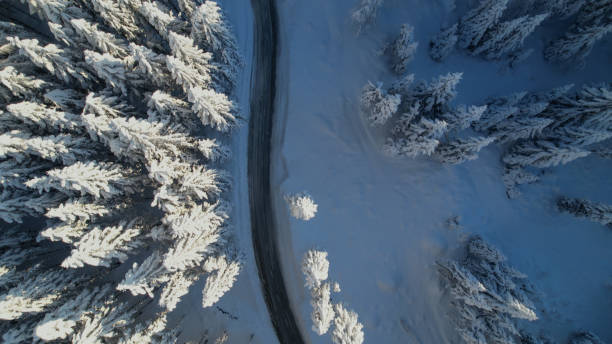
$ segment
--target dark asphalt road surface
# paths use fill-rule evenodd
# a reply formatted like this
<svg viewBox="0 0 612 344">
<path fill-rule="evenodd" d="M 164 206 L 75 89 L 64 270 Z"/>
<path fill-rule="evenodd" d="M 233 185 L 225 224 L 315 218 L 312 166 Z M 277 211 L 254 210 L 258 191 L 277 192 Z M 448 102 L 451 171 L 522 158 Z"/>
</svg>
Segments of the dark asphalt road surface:
<svg viewBox="0 0 612 344">
<path fill-rule="evenodd" d="M 266 304 L 280 344 L 304 344 L 303 339 L 291 308 L 282 273 L 276 232 L 277 230 L 272 208 L 270 177 L 271 140 L 274 110 L 277 49 L 277 17 L 274 0 L 251 0 L 254 12 L 254 71 L 251 87 L 251 96 L 248 147 L 248 171 L 250 214 L 255 257 Z"/>
</svg>

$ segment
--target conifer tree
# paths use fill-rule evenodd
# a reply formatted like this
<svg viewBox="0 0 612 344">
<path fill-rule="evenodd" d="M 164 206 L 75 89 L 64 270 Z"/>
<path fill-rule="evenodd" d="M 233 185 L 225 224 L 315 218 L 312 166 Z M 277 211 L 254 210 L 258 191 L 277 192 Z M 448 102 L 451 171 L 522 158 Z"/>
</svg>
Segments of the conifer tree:
<svg viewBox="0 0 612 344">
<path fill-rule="evenodd" d="M 378 10 L 383 4 L 383 0 L 360 0 L 358 7 L 351 12 L 351 18 L 353 25 L 355 29 L 356 35 L 359 35 L 366 30 L 375 23 Z"/>
<path fill-rule="evenodd" d="M 128 39 L 129 40 L 134 40 L 141 35 L 142 31 L 137 22 L 137 20 L 133 12 L 129 8 L 122 6 L 116 0 L 91 0 L 91 3 L 96 13 L 100 15 L 106 24 Z"/>
<path fill-rule="evenodd" d="M 439 144 L 438 140 L 447 128 L 446 122 L 437 120 L 430 120 L 426 118 L 421 118 L 419 122 L 415 123 L 410 123 L 406 126 L 393 128 L 395 133 L 393 138 L 388 138 L 383 150 L 387 155 L 394 156 L 398 156 L 415 157 L 419 155 L 431 155 Z"/>
<path fill-rule="evenodd" d="M 440 32 L 431 39 L 429 47 L 429 55 L 434 61 L 441 62 L 449 56 L 453 51 L 458 40 L 458 24 L 454 24 L 454 25 L 446 29 L 441 30 Z"/>
<path fill-rule="evenodd" d="M 131 194 L 134 190 L 135 180 L 127 176 L 129 171 L 122 170 L 120 166 L 116 164 L 91 161 L 86 163 L 78 162 L 74 164 L 60 169 L 56 169 L 48 171 L 46 176 L 39 177 L 32 179 L 25 184 L 29 187 L 38 190 L 39 193 L 48 192 L 52 189 L 65 193 L 69 196 L 79 192 L 82 196 L 90 195 L 97 199 L 102 198 L 110 198 L 124 194 Z"/>
<path fill-rule="evenodd" d="M 504 162 L 511 165 L 528 166 L 532 166 L 542 168 L 550 167 L 568 163 L 576 159 L 590 155 L 590 151 L 571 146 L 557 145 L 549 141 L 543 140 L 537 140 L 535 141 L 524 141 L 516 143 L 503 158 Z"/>
<path fill-rule="evenodd" d="M 74 223 L 78 221 L 89 221 L 97 217 L 103 216 L 111 212 L 111 210 L 102 204 L 92 203 L 86 198 L 74 198 L 76 199 L 71 199 L 65 203 L 54 208 L 50 208 L 45 214 L 46 217 L 51 218 L 55 218 L 67 223 Z"/>
<path fill-rule="evenodd" d="M 79 159 L 85 158 L 93 154 L 91 142 L 84 138 L 61 134 L 38 137 L 33 137 L 29 134 L 22 131 L 15 130 L 7 133 L 0 134 L 0 158 L 12 158 L 20 162 L 26 161 L 31 157 L 36 157 L 55 162 L 60 162 L 64 164 L 71 164 L 75 162 Z"/>
<path fill-rule="evenodd" d="M 393 70 L 398 74 L 403 74 L 405 71 L 408 63 L 411 62 L 415 55 L 419 43 L 414 41 L 414 27 L 408 24 L 402 24 L 399 35 L 392 44 L 393 64 Z"/>
<path fill-rule="evenodd" d="M 237 111 L 237 106 L 224 94 L 211 89 L 203 89 L 199 87 L 189 88 L 188 94 L 188 98 L 192 104 L 192 109 L 198 116 L 204 125 L 209 126 L 222 132 L 226 132 L 235 127 L 238 123 L 235 114 Z"/>
<path fill-rule="evenodd" d="M 473 9 L 460 19 L 458 31 L 459 35 L 458 45 L 462 48 L 472 49 L 478 46 L 486 31 L 493 27 L 500 19 L 508 3 L 508 0 L 481 0 L 480 4 L 477 8 Z"/>
<path fill-rule="evenodd" d="M 209 273 L 203 291 L 202 306 L 205 308 L 209 307 L 215 304 L 226 292 L 230 290 L 233 285 L 240 270 L 240 263 L 237 261 L 230 261 L 224 256 L 220 256 L 218 257 L 211 257 L 207 259 L 204 265 L 204 269 Z"/>
<path fill-rule="evenodd" d="M 125 41 L 117 38 L 112 34 L 101 30 L 98 24 L 89 21 L 82 18 L 70 20 L 70 25 L 78 35 L 87 41 L 89 45 L 104 54 L 109 54 L 116 58 L 124 59 L 128 54 L 128 47 Z"/>
<path fill-rule="evenodd" d="M 0 122 L 4 122 L 5 118 L 16 123 L 12 124 L 6 123 L 7 127 L 12 126 L 18 127 L 20 123 L 30 128 L 48 132 L 69 131 L 79 133 L 82 131 L 82 127 L 79 115 L 53 109 L 31 101 L 25 101 L 23 102 L 7 105 L 6 109 L 5 116 L 0 117 Z"/>
<path fill-rule="evenodd" d="M 528 139 L 533 138 L 541 134 L 544 129 L 553 122 L 553 119 L 533 117 L 519 117 L 505 120 L 490 128 L 489 132 L 499 143 L 505 143 L 521 139 Z"/>
<path fill-rule="evenodd" d="M 128 291 L 133 295 L 147 295 L 152 298 L 154 288 L 167 281 L 169 277 L 168 271 L 166 269 L 163 264 L 163 257 L 158 251 L 154 251 L 151 255 L 144 260 L 141 264 L 133 263 L 132 267 L 126 274 L 123 280 L 117 285 L 116 289 L 120 291 Z"/>
<path fill-rule="evenodd" d="M 427 112 L 432 111 L 439 111 L 440 107 L 451 101 L 456 95 L 456 88 L 462 77 L 463 73 L 447 73 L 449 74 L 439 76 L 431 81 L 430 83 L 422 82 L 416 85 L 411 89 L 409 99 L 413 100 L 419 100 L 423 110 Z"/>
<path fill-rule="evenodd" d="M 493 28 L 487 31 L 484 37 L 472 51 L 475 56 L 481 54 L 488 59 L 499 59 L 504 55 L 512 52 L 521 48 L 526 37 L 531 34 L 536 27 L 545 19 L 548 17 L 548 13 L 531 16 L 525 16 L 501 23 L 497 25 Z"/>
<path fill-rule="evenodd" d="M 159 301 L 159 305 L 169 311 L 173 311 L 176 307 L 182 297 L 188 293 L 190 287 L 197 281 L 199 276 L 192 271 L 181 271 L 174 273 L 170 276 L 168 281 L 162 289 Z"/>
<path fill-rule="evenodd" d="M 573 64 L 578 68 L 584 67 L 586 57 L 589 55 L 594 45 L 606 35 L 612 31 L 612 23 L 608 24 L 599 26 L 579 27 L 567 33 L 561 38 L 554 41 L 547 47 L 544 53 L 545 58 L 551 62 L 563 64 Z"/>
<path fill-rule="evenodd" d="M 334 320 L 334 329 L 332 332 L 332 341 L 336 344 L 362 344 L 364 340 L 363 325 L 359 322 L 357 313 L 347 309 L 342 304 L 338 304 L 334 306 L 336 316 Z"/>
<path fill-rule="evenodd" d="M 331 286 L 329 282 L 325 282 L 321 286 L 311 289 L 311 305 L 313 308 L 311 315 L 311 319 L 313 323 L 312 328 L 314 332 L 320 335 L 327 333 L 335 316 L 335 312 L 330 300 Z"/>
<path fill-rule="evenodd" d="M 446 122 L 449 130 L 462 130 L 467 128 L 474 122 L 476 122 L 480 119 L 487 109 L 487 105 L 479 106 L 469 106 L 461 105 L 452 111 L 444 113 L 439 117 Z"/>
<path fill-rule="evenodd" d="M 382 82 L 375 85 L 370 82 L 367 83 L 362 90 L 360 102 L 362 110 L 365 112 L 371 125 L 382 125 L 396 112 L 401 102 L 401 96 L 397 94 L 387 94 L 382 88 Z"/>
<path fill-rule="evenodd" d="M 477 159 L 479 151 L 494 141 L 496 139 L 492 137 L 470 137 L 465 139 L 458 138 L 450 142 L 441 144 L 437 146 L 434 154 L 438 160 L 446 164 L 458 164 L 469 160 L 473 160 Z"/>
<path fill-rule="evenodd" d="M 140 74 L 159 88 L 167 88 L 172 82 L 172 78 L 168 69 L 165 55 L 155 53 L 154 51 L 146 47 L 131 43 L 129 45 L 130 56 L 135 64 L 133 67 L 133 71 Z"/>
<path fill-rule="evenodd" d="M 37 241 L 47 240 L 54 241 L 61 241 L 67 244 L 71 244 L 82 237 L 85 233 L 88 228 L 87 223 L 82 221 L 78 221 L 73 223 L 60 223 L 49 227 L 40 232 L 38 238 L 37 236 Z"/>
<path fill-rule="evenodd" d="M 561 197 L 557 201 L 557 206 L 560 211 L 567 212 L 577 217 L 582 217 L 609 227 L 612 228 L 612 206 L 604 204 L 576 198 Z"/>
<path fill-rule="evenodd" d="M 306 284 L 305 284 L 309 289 L 313 289 L 319 287 L 323 281 L 327 280 L 328 276 L 329 265 L 329 261 L 327 259 L 327 252 L 314 250 L 307 251 L 302 260 L 302 272 L 305 276 Z"/>
</svg>

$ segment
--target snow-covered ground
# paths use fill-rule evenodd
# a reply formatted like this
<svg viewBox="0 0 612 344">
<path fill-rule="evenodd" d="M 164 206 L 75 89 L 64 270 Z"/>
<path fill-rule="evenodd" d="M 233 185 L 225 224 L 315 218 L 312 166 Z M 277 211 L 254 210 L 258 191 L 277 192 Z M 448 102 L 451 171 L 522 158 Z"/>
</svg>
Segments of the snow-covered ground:
<svg viewBox="0 0 612 344">
<path fill-rule="evenodd" d="M 528 38 L 527 44 L 536 49 L 534 55 L 515 70 L 502 71 L 499 64 L 455 53 L 442 64 L 433 62 L 426 53 L 429 37 L 456 21 L 457 13 L 449 11 L 443 1 L 417 0 L 387 0 L 381 10 L 378 23 L 369 34 L 355 39 L 350 27 L 349 12 L 356 4 L 357 0 L 278 0 L 281 53 L 278 72 L 277 121 L 273 143 L 275 151 L 273 186 L 286 281 L 306 342 L 329 343 L 329 336 L 319 337 L 310 330 L 310 295 L 304 287 L 299 265 L 307 249 L 316 248 L 330 252 L 330 279 L 340 282 L 342 293 L 332 295 L 334 302 L 344 302 L 357 312 L 364 325 L 365 341 L 373 343 L 456 343 L 441 297 L 442 293 L 433 266 L 435 259 L 449 254 L 467 234 L 478 233 L 509 256 L 509 263 L 527 275 L 541 295 L 537 311 L 541 320 L 531 324 L 534 329 L 544 329 L 562 343 L 570 331 L 582 328 L 594 331 L 605 341 L 612 342 L 612 329 L 609 325 L 612 317 L 612 231 L 600 225 L 559 213 L 553 203 L 557 196 L 564 195 L 612 204 L 611 160 L 590 157 L 547 171 L 540 183 L 523 187 L 523 197 L 508 201 L 501 179 L 500 146 L 492 146 L 484 150 L 478 160 L 453 167 L 422 159 L 389 159 L 379 152 L 383 138 L 364 123 L 360 115 L 357 101 L 361 87 L 368 81 L 382 80 L 388 86 L 393 78 L 378 50 L 397 33 L 402 22 L 414 25 L 416 38 L 420 44 L 417 55 L 408 70 L 419 79 L 427 79 L 449 72 L 465 72 L 454 104 L 477 104 L 492 95 L 503 95 L 522 90 L 543 90 L 570 83 L 612 81 L 612 69 L 607 68 L 612 52 L 609 41 L 600 43 L 588 59 L 586 69 L 569 71 L 547 64 L 541 56 L 542 46 L 562 24 L 545 25 Z M 317 216 L 308 222 L 290 219 L 282 196 L 307 190 L 319 206 Z M 461 216 L 462 230 L 448 230 L 444 221 L 454 215 Z"/>
<path fill-rule="evenodd" d="M 204 280 L 191 289 L 198 292 L 191 292 L 182 302 L 184 309 L 182 325 L 186 333 L 185 338 L 198 337 L 198 333 L 208 328 L 211 339 L 217 338 L 225 329 L 229 334 L 229 343 L 276 343 L 277 341 L 262 294 L 251 239 L 251 230 L 248 201 L 247 164 L 247 146 L 251 74 L 253 50 L 253 14 L 250 4 L 236 0 L 225 0 L 221 5 L 234 30 L 245 65 L 235 92 L 235 97 L 241 109 L 242 125 L 232 133 L 231 147 L 233 156 L 229 169 L 233 177 L 232 202 L 235 206 L 232 214 L 233 228 L 238 248 L 243 255 L 243 267 L 233 288 L 226 294 L 211 308 L 202 310 L 200 298 Z"/>
</svg>

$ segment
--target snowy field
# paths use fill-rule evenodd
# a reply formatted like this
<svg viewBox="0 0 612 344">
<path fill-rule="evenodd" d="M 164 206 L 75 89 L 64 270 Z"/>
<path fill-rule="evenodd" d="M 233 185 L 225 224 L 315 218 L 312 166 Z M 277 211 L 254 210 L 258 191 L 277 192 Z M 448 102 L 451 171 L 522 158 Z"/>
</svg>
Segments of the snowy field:
<svg viewBox="0 0 612 344">
<path fill-rule="evenodd" d="M 306 342 L 329 343 L 329 336 L 318 337 L 311 329 L 309 293 L 303 285 L 300 263 L 305 251 L 315 248 L 329 252 L 330 279 L 341 284 L 342 292 L 332 294 L 333 302 L 343 302 L 356 311 L 364 325 L 365 343 L 456 343 L 457 339 L 448 318 L 434 265 L 436 258 L 451 257 L 466 235 L 478 233 L 507 255 L 510 265 L 527 274 L 538 292 L 537 313 L 540 320 L 529 324 L 535 334 L 542 330 L 560 342 L 565 342 L 570 331 L 590 329 L 607 342 L 612 342 L 612 267 L 612 231 L 598 224 L 559 213 L 554 202 L 560 194 L 612 204 L 611 161 L 592 156 L 546 171 L 539 183 L 522 187 L 523 196 L 515 200 L 507 200 L 502 180 L 501 147 L 494 144 L 482 151 L 478 160 L 455 166 L 442 165 L 429 159 L 388 158 L 379 152 L 384 139 L 377 130 L 372 130 L 360 115 L 358 101 L 360 90 L 367 81 L 383 81 L 387 87 L 394 79 L 385 62 L 376 52 L 396 35 L 402 23 L 413 24 L 419 46 L 416 58 L 407 68 L 419 81 L 450 72 L 464 72 L 454 104 L 481 104 L 486 97 L 506 95 L 518 91 L 537 91 L 572 83 L 578 87 L 585 83 L 612 81 L 610 37 L 597 45 L 583 70 L 565 70 L 544 62 L 541 49 L 565 23 L 546 24 L 536 30 L 525 42 L 536 51 L 527 61 L 513 70 L 503 70 L 499 64 L 455 52 L 442 64 L 432 61 L 427 54 L 428 39 L 442 28 L 452 24 L 466 11 L 466 3 L 459 1 L 457 11 L 449 11 L 448 5 L 440 1 L 418 0 L 387 0 L 381 9 L 377 23 L 369 33 L 356 38 L 350 27 L 349 12 L 356 4 L 356 0 L 278 0 L 281 53 L 278 74 L 277 124 L 275 131 L 276 158 L 273 178 L 286 281 Z M 307 222 L 290 219 L 282 198 L 284 194 L 304 191 L 308 191 L 319 205 L 317 217 Z M 462 229 L 449 231 L 444 222 L 452 216 L 460 216 Z"/>
</svg>

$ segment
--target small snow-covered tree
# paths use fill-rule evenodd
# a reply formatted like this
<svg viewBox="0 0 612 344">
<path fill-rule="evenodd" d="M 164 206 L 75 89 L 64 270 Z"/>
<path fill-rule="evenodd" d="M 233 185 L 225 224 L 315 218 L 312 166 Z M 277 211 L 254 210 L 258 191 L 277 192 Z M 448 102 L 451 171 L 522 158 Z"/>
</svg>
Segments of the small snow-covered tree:
<svg viewBox="0 0 612 344">
<path fill-rule="evenodd" d="M 173 32 L 168 33 L 168 40 L 173 56 L 179 59 L 186 64 L 191 66 L 204 76 L 208 76 L 210 74 L 212 55 L 213 54 L 205 52 L 197 47 L 193 39 Z"/>
<path fill-rule="evenodd" d="M 506 194 L 509 199 L 513 199 L 518 198 L 521 194 L 520 190 L 516 187 L 519 185 L 533 183 L 537 182 L 540 179 L 535 175 L 526 171 L 519 166 L 515 165 L 506 165 L 504 170 L 503 181 L 506 188 Z"/>
<path fill-rule="evenodd" d="M 88 194 L 96 198 L 110 198 L 121 195 L 133 193 L 136 180 L 127 176 L 129 171 L 123 169 L 117 164 L 93 161 L 85 163 L 79 162 L 63 168 L 47 171 L 46 176 L 34 178 L 25 183 L 30 188 L 36 189 L 39 193 L 48 192 L 53 189 L 63 192 L 70 196 L 75 193 L 79 193 L 83 196 Z"/>
<path fill-rule="evenodd" d="M 458 164 L 470 160 L 474 160 L 478 158 L 478 152 L 496 139 L 493 137 L 470 137 L 466 139 L 459 138 L 447 143 L 444 143 L 437 146 L 434 154 L 438 160 L 446 164 Z"/>
<path fill-rule="evenodd" d="M 166 66 L 176 84 L 182 87 L 184 92 L 188 93 L 191 89 L 209 86 L 212 82 L 211 76 L 206 74 L 202 74 L 195 68 L 179 59 L 172 56 L 166 56 Z"/>
<path fill-rule="evenodd" d="M 290 213 L 294 218 L 301 220 L 308 221 L 313 218 L 314 218 L 318 209 L 318 205 L 313 201 L 309 194 L 305 193 L 301 193 L 289 196 L 288 194 L 285 199 L 289 207 Z"/>
<path fill-rule="evenodd" d="M 393 70 L 398 74 L 402 74 L 405 72 L 407 64 L 412 61 L 416 53 L 416 51 L 419 43 L 414 40 L 414 26 L 407 24 L 402 24 L 399 35 L 392 44 L 393 66 Z"/>
<path fill-rule="evenodd" d="M 446 104 L 452 100 L 456 95 L 456 88 L 462 77 L 463 73 L 448 73 L 448 74 L 440 76 L 434 79 L 429 83 L 421 82 L 416 85 L 411 89 L 409 99 L 420 100 L 423 111 L 438 111 L 441 106 Z"/>
<path fill-rule="evenodd" d="M 209 307 L 215 304 L 226 292 L 230 290 L 233 285 L 240 270 L 240 262 L 236 261 L 229 261 L 224 255 L 219 257 L 211 257 L 207 259 L 204 265 L 204 268 L 209 274 L 202 292 L 202 306 L 205 308 Z"/>
<path fill-rule="evenodd" d="M 458 33 L 458 24 L 454 24 L 454 25 L 446 29 L 441 30 L 440 32 L 431 39 L 429 47 L 429 55 L 434 61 L 441 62 L 449 56 L 454 49 L 457 43 L 458 39 L 457 31 Z"/>
<path fill-rule="evenodd" d="M 383 0 L 360 0 L 359 5 L 351 13 L 351 18 L 356 34 L 359 35 L 366 30 L 375 23 L 378 10 L 383 4 Z"/>
<path fill-rule="evenodd" d="M 105 81 L 107 86 L 112 89 L 119 92 L 123 95 L 127 95 L 127 89 L 126 82 L 127 84 L 126 67 L 122 59 L 116 58 L 109 54 L 99 54 L 93 51 L 85 50 L 84 54 L 86 63 L 94 69 L 99 77 Z"/>
<path fill-rule="evenodd" d="M 117 58 L 125 58 L 128 54 L 128 48 L 124 41 L 117 38 L 112 34 L 101 30 L 98 24 L 89 21 L 82 18 L 77 19 L 71 19 L 70 24 L 76 33 L 84 39 L 94 48 L 100 51 L 111 55 Z"/>
<path fill-rule="evenodd" d="M 168 39 L 168 34 L 173 31 L 169 30 L 180 30 L 181 23 L 179 21 L 166 6 L 157 1 L 142 1 L 137 10 L 156 30 L 163 38 Z"/>
<path fill-rule="evenodd" d="M 612 206 L 604 204 L 576 198 L 561 197 L 557 201 L 558 210 L 567 212 L 577 217 L 583 217 L 606 226 L 612 228 Z"/>
<path fill-rule="evenodd" d="M 123 263 L 128 257 L 128 253 L 143 245 L 142 241 L 138 239 L 143 230 L 141 226 L 135 225 L 135 221 L 128 223 L 124 221 L 115 226 L 110 226 L 103 228 L 95 227 L 88 232 L 75 243 L 70 255 L 62 262 L 61 266 L 65 268 L 77 268 L 86 265 L 110 267 L 111 263 L 116 260 Z"/>
<path fill-rule="evenodd" d="M 473 9 L 461 18 L 458 29 L 459 37 L 458 43 L 461 48 L 467 48 L 471 49 L 479 45 L 485 33 L 497 23 L 501 17 L 507 5 L 509 0 L 481 0 L 480 4 L 477 8 Z"/>
<path fill-rule="evenodd" d="M 461 105 L 452 111 L 444 113 L 439 117 L 446 122 L 449 130 L 462 130 L 467 128 L 474 122 L 476 122 L 480 119 L 487 109 L 487 105 L 479 106 L 469 106 Z"/>
<path fill-rule="evenodd" d="M 579 27 L 574 30 L 567 33 L 561 38 L 554 41 L 545 49 L 544 55 L 547 60 L 555 63 L 566 64 L 574 64 L 578 69 L 584 66 L 586 57 L 589 55 L 594 45 L 606 35 L 612 31 L 612 23 L 606 25 L 587 27 L 585 28 Z"/>
<path fill-rule="evenodd" d="M 524 166 L 532 166 L 542 168 L 550 167 L 568 163 L 576 159 L 590 155 L 590 151 L 575 147 L 561 145 L 557 145 L 552 142 L 544 140 L 538 140 L 534 141 L 524 141 L 516 143 L 502 159 L 506 164 Z"/>
<path fill-rule="evenodd" d="M 377 83 L 377 86 L 370 82 L 368 82 L 362 90 L 360 102 L 362 109 L 368 117 L 370 124 L 374 126 L 383 124 L 396 113 L 401 102 L 401 96 L 398 94 L 387 94 L 382 88 L 382 83 Z"/>
<path fill-rule="evenodd" d="M 172 83 L 172 78 L 168 69 L 165 55 L 155 53 L 154 51 L 146 47 L 132 43 L 129 44 L 130 58 L 134 60 L 132 62 L 132 68 L 135 73 L 139 73 L 156 86 L 160 88 L 166 88 Z"/>
<path fill-rule="evenodd" d="M 353 311 L 346 309 L 341 303 L 334 306 L 336 316 L 334 320 L 334 328 L 332 332 L 332 341 L 336 344 L 362 344 L 364 340 L 363 325 L 358 320 L 358 315 Z"/>
<path fill-rule="evenodd" d="M 302 273 L 304 274 L 306 282 L 305 285 L 310 289 L 318 288 L 328 277 L 329 263 L 327 259 L 327 252 L 314 250 L 307 251 L 302 260 Z"/>
<path fill-rule="evenodd" d="M 148 96 L 148 100 L 147 105 L 150 110 L 149 115 L 149 119 L 153 121 L 159 121 L 169 124 L 173 122 L 178 121 L 182 124 L 191 129 L 195 129 L 195 127 L 193 119 L 194 117 L 188 103 L 181 99 L 174 97 L 169 94 L 159 90 L 156 90 L 155 92 Z"/>
<path fill-rule="evenodd" d="M 162 221 L 171 231 L 173 236 L 179 238 L 194 236 L 198 235 L 203 232 L 214 232 L 223 225 L 229 216 L 229 204 L 225 202 L 218 202 L 214 204 L 205 204 L 196 206 L 183 213 L 170 213 L 165 215 Z"/>
<path fill-rule="evenodd" d="M 311 315 L 311 319 L 313 323 L 312 328 L 314 332 L 320 335 L 327 333 L 335 316 L 334 310 L 330 300 L 331 286 L 329 282 L 327 282 L 317 287 L 313 288 L 311 292 L 312 297 L 311 301 L 311 305 L 313 308 Z"/>
<path fill-rule="evenodd" d="M 227 132 L 236 126 L 238 122 L 235 113 L 238 111 L 236 105 L 224 94 L 211 89 L 203 89 L 199 87 L 195 87 L 188 90 L 188 98 L 192 104 L 192 109 L 200 118 L 203 124 L 211 127 L 223 132 Z"/>
<path fill-rule="evenodd" d="M 504 55 L 512 52 L 521 48 L 526 37 L 531 34 L 536 27 L 545 19 L 548 17 L 548 13 L 531 16 L 524 16 L 501 23 L 489 30 L 478 45 L 473 48 L 472 52 L 475 56 L 481 54 L 488 59 L 499 59 Z"/>
<path fill-rule="evenodd" d="M 426 118 L 421 118 L 419 122 L 415 123 L 410 123 L 406 126 L 393 128 L 395 133 L 394 138 L 388 138 L 386 143 L 383 148 L 383 152 L 391 156 L 400 156 L 415 157 L 419 155 L 431 155 L 439 144 L 438 140 L 446 130 L 447 126 L 446 122 L 437 120 L 430 120 Z"/>
<path fill-rule="evenodd" d="M 212 245 L 216 243 L 220 238 L 220 232 L 216 227 L 215 229 L 203 232 L 193 236 L 186 236 L 175 240 L 173 245 L 164 256 L 163 261 L 164 266 L 167 270 L 172 272 L 179 271 L 183 271 L 197 266 L 203 262 L 208 254 L 212 252 Z"/>
</svg>

